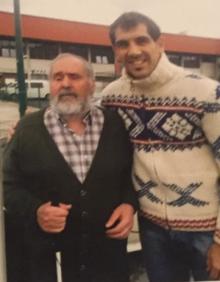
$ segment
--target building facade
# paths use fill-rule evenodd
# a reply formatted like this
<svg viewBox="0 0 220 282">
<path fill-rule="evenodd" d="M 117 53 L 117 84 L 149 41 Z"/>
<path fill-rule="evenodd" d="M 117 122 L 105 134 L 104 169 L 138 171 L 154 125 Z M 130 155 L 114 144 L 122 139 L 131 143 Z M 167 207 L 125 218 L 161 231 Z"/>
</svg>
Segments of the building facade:
<svg viewBox="0 0 220 282">
<path fill-rule="evenodd" d="M 108 26 L 75 22 L 57 19 L 47 18 L 32 16 L 22 15 L 21 20 L 23 40 L 25 74 L 27 79 L 32 80 L 42 80 L 47 78 L 50 62 L 55 56 L 62 52 L 68 52 L 80 55 L 87 59 L 93 66 L 95 73 L 97 85 L 97 92 L 100 92 L 104 86 L 118 75 L 117 70 L 119 68 L 115 65 L 114 56 L 108 36 Z M 165 44 L 165 51 L 174 63 L 217 80 L 220 80 L 220 39 L 205 38 L 189 36 L 181 34 L 176 35 L 172 34 L 162 34 L 163 40 Z M 16 79 L 16 60 L 14 19 L 13 14 L 5 12 L 0 12 L 0 80 L 1 84 L 9 83 Z"/>
</svg>

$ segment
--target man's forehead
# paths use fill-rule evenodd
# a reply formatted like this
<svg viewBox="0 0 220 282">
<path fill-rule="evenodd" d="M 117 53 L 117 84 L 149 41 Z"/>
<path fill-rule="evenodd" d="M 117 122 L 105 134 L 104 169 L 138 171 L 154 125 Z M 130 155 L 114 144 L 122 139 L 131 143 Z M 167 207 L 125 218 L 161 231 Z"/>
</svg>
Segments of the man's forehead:
<svg viewBox="0 0 220 282">
<path fill-rule="evenodd" d="M 58 67 L 62 66 L 71 67 L 78 66 L 76 67 L 81 66 L 83 66 L 84 65 L 82 61 L 77 58 L 69 56 L 65 56 L 67 57 L 60 58 L 55 61 L 53 65 L 54 66 Z"/>
<path fill-rule="evenodd" d="M 53 75 L 62 75 L 60 74 L 65 75 L 69 75 L 80 74 L 80 73 L 76 71 L 72 71 L 58 70 L 55 69 L 53 72 Z"/>
<path fill-rule="evenodd" d="M 144 36 L 150 36 L 148 32 L 147 26 L 145 24 L 141 23 L 137 25 L 128 29 L 126 29 L 120 26 L 116 28 L 115 33 L 116 42 L 118 40 L 130 38 L 134 36 L 136 37 L 137 35 Z"/>
<path fill-rule="evenodd" d="M 55 62 L 54 63 L 52 68 L 52 72 L 55 73 L 59 72 L 68 73 L 81 73 L 85 72 L 85 68 L 83 62 L 82 62 L 79 60 L 72 57 L 66 57 L 60 59 Z"/>
</svg>

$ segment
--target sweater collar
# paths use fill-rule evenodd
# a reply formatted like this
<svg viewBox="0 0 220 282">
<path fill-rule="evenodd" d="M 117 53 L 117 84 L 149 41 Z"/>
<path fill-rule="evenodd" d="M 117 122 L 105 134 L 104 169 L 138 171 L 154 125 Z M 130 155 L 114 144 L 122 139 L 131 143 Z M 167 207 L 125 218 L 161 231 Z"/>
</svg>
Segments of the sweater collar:
<svg viewBox="0 0 220 282">
<path fill-rule="evenodd" d="M 122 79 L 128 80 L 131 85 L 131 87 L 138 87 L 143 88 L 147 87 L 148 89 L 151 88 L 157 88 L 163 85 L 173 78 L 173 77 L 176 73 L 178 69 L 178 67 L 171 63 L 168 59 L 165 53 L 163 53 L 156 67 L 150 75 L 146 78 L 137 80 L 130 77 L 125 71 L 125 69 L 123 70 Z"/>
</svg>

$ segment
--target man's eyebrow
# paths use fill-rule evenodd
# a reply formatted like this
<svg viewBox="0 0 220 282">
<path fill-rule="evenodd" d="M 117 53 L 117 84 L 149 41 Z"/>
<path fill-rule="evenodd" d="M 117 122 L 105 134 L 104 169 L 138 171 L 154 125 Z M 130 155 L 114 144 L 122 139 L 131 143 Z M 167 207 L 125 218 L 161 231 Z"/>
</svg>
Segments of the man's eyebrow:
<svg viewBox="0 0 220 282">
<path fill-rule="evenodd" d="M 127 39 L 118 39 L 120 40 L 116 40 L 115 43 L 116 47 L 118 44 L 118 46 L 123 45 L 127 45 L 129 40 Z"/>
<path fill-rule="evenodd" d="M 131 39 L 134 39 L 132 40 L 143 39 L 150 39 L 150 36 L 148 35 L 139 35 L 137 36 Z M 123 42 L 121 43 L 125 43 L 129 41 L 130 41 L 130 39 L 124 38 L 120 39 L 119 39 L 115 41 L 115 44 L 119 43 Z"/>
<path fill-rule="evenodd" d="M 61 75 L 65 74 L 61 71 L 56 71 L 58 72 L 55 72 L 54 71 L 53 76 Z"/>
<path fill-rule="evenodd" d="M 120 39 L 119 39 L 115 41 L 115 43 L 120 42 L 128 41 L 128 39 L 122 39 L 124 38 Z"/>
</svg>

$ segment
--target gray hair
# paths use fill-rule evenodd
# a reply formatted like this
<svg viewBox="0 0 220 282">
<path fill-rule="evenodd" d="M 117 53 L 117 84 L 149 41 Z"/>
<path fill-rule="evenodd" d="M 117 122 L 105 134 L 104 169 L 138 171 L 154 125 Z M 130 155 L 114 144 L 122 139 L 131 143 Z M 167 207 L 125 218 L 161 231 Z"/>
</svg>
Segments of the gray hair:
<svg viewBox="0 0 220 282">
<path fill-rule="evenodd" d="M 83 64 L 89 77 L 94 80 L 95 78 L 94 72 L 91 64 L 82 57 L 81 56 L 69 53 L 60 53 L 58 56 L 53 59 L 50 65 L 49 74 L 49 78 L 51 78 L 54 64 L 59 60 L 64 58 L 69 57 L 75 58 L 81 61 Z"/>
</svg>

